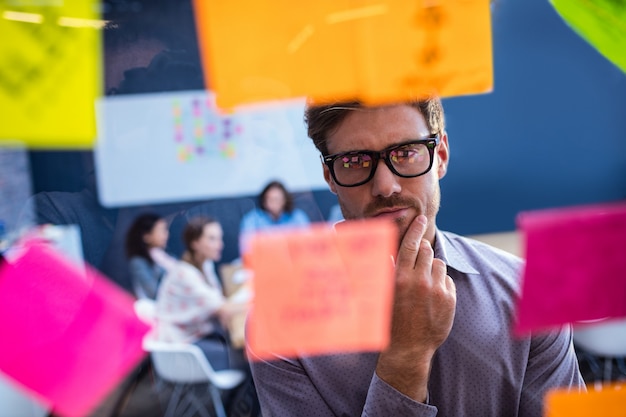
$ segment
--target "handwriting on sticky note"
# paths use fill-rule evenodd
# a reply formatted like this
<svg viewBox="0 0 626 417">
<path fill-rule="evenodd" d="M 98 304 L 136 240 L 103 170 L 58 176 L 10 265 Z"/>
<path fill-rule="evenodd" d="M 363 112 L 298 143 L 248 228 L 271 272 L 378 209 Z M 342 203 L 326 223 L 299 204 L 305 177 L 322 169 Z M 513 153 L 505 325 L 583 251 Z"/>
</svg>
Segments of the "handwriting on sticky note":
<svg viewBox="0 0 626 417">
<path fill-rule="evenodd" d="M 555 389 L 547 393 L 545 403 L 544 417 L 586 417 L 590 416 L 613 417 L 626 417 L 626 385 L 622 383 L 614 383 L 605 385 L 601 390 L 590 390 L 587 392 L 572 391 L 564 389 Z"/>
<path fill-rule="evenodd" d="M 315 225 L 308 229 L 260 233 L 252 238 L 249 262 L 254 274 L 254 310 L 250 324 L 249 340 L 250 346 L 257 356 L 264 357 L 272 354 L 293 355 L 300 353 L 313 354 L 337 351 L 372 350 L 382 349 L 388 343 L 391 305 L 393 294 L 393 267 L 390 256 L 396 253 L 397 232 L 394 225 L 386 222 L 372 220 L 363 222 L 347 222 L 336 230 L 327 225 Z"/>
<path fill-rule="evenodd" d="M 620 274 L 614 271 L 626 271 L 626 258 L 624 254 L 626 246 L 626 202 L 540 210 L 520 213 L 517 221 L 524 237 L 526 262 L 522 279 L 522 290 L 518 305 L 516 332 L 522 333 L 543 328 L 553 327 L 578 321 L 593 320 L 608 317 L 626 317 L 626 282 Z"/>
<path fill-rule="evenodd" d="M 306 96 L 315 101 L 358 99 L 373 104 L 409 99 L 435 93 L 442 97 L 490 92 L 493 87 L 493 78 L 489 0 L 461 0 L 423 1 L 389 0 L 385 2 L 321 0 L 295 5 L 275 0 L 261 3 L 253 0 L 235 4 L 213 0 L 194 0 L 195 12 L 207 83 L 217 94 L 217 102 L 222 108 L 246 103 Z"/>
</svg>

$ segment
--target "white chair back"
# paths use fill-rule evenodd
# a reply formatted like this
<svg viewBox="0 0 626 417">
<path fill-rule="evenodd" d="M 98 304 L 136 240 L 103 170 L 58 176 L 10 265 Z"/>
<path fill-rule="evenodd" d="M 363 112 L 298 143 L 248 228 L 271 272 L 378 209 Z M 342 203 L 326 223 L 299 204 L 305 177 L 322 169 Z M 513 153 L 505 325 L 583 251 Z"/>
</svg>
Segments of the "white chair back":
<svg viewBox="0 0 626 417">
<path fill-rule="evenodd" d="M 610 357 L 626 357 L 626 319 L 615 319 L 611 320 L 603 319 L 575 326 L 573 335 L 575 344 L 579 346 L 583 349 L 595 355 Z"/>
<path fill-rule="evenodd" d="M 147 334 L 143 342 L 144 350 L 149 352 L 157 376 L 164 381 L 174 384 L 175 388 L 165 413 L 167 417 L 175 416 L 184 396 L 188 397 L 201 413 L 203 409 L 202 401 L 188 387 L 195 384 L 206 384 L 216 413 L 218 417 L 227 417 L 222 401 L 220 392 L 234 389 L 245 381 L 245 372 L 233 369 L 219 370 L 214 370 L 202 350 L 194 344 L 164 342 L 156 339 L 153 331 Z"/>
<path fill-rule="evenodd" d="M 156 301 L 146 298 L 138 298 L 134 303 L 134 308 L 135 312 L 139 318 L 141 320 L 145 323 L 154 326 L 156 323 Z"/>
</svg>

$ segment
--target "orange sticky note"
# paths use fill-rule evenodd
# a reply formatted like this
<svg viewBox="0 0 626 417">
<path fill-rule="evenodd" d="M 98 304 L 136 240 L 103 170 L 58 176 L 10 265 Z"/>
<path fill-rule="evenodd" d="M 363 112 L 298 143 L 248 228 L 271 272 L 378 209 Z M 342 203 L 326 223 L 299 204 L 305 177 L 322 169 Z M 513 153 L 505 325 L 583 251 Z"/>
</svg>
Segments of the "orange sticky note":
<svg viewBox="0 0 626 417">
<path fill-rule="evenodd" d="M 309 228 L 289 231 L 271 231 L 257 234 L 252 239 L 248 261 L 254 273 L 254 304 L 247 335 L 250 348 L 261 358 L 274 354 L 289 356 L 300 354 L 320 354 L 333 352 L 380 350 L 388 344 L 393 293 L 393 266 L 391 255 L 395 255 L 397 247 L 397 230 L 393 224 L 379 220 L 369 220 L 361 222 L 346 222 L 336 229 L 324 224 L 313 225 Z"/>
<path fill-rule="evenodd" d="M 591 416 L 610 417 L 626 417 L 626 385 L 622 384 L 613 384 L 604 386 L 601 390 L 593 390 L 586 392 L 573 392 L 562 389 L 552 390 L 546 396 L 544 417 L 587 417 Z"/>
<path fill-rule="evenodd" d="M 410 99 L 432 93 L 445 97 L 490 92 L 493 87 L 491 28 L 489 0 L 442 0 L 437 2 L 396 0 L 379 1 L 369 0 L 322 0 L 298 3 L 286 0 L 229 2 L 212 0 L 194 0 L 195 14 L 207 85 L 217 93 L 217 103 L 223 108 L 245 103 L 306 96 L 317 102 L 358 98 L 367 103 L 375 104 Z"/>
</svg>

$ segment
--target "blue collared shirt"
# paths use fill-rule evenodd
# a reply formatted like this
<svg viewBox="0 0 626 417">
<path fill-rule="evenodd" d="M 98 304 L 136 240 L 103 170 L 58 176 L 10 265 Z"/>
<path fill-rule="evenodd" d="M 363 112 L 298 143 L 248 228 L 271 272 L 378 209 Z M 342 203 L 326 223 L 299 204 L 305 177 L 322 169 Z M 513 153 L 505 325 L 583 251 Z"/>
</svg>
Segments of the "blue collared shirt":
<svg viewBox="0 0 626 417">
<path fill-rule="evenodd" d="M 306 226 L 310 224 L 310 219 L 303 210 L 296 208 L 289 212 L 284 212 L 275 220 L 269 213 L 264 210 L 259 208 L 255 208 L 244 215 L 240 224 L 240 252 L 243 253 L 246 251 L 250 237 L 255 232 L 275 228 L 298 227 Z"/>
<path fill-rule="evenodd" d="M 348 353 L 296 358 L 277 358 L 271 361 L 258 360 L 250 351 L 251 366 L 264 417 L 281 416 L 315 417 L 330 416 L 373 416 L 538 417 L 543 416 L 543 399 L 546 392 L 553 387 L 570 387 L 576 390 L 585 390 L 585 385 L 580 373 L 572 342 L 572 332 L 570 327 L 521 339 L 513 337 L 511 331 L 523 259 L 482 243 L 447 232 L 436 230 L 435 255 L 446 263 L 449 274 L 455 283 L 457 292 L 456 312 L 451 333 L 434 357 L 429 382 L 429 404 L 414 401 L 378 378 L 375 372 L 378 356 L 377 352 Z"/>
</svg>

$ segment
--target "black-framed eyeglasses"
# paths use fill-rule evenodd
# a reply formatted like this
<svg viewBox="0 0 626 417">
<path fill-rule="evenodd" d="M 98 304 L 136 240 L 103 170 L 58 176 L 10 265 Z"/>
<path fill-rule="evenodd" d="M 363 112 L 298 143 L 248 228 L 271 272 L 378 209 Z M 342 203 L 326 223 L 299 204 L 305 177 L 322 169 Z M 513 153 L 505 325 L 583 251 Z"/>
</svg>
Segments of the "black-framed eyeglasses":
<svg viewBox="0 0 626 417">
<path fill-rule="evenodd" d="M 379 160 L 383 159 L 388 168 L 396 175 L 403 178 L 417 177 L 426 174 L 432 167 L 434 155 L 434 151 L 440 140 L 439 135 L 434 134 L 425 139 L 414 140 L 391 146 L 381 151 L 360 150 L 334 154 L 322 157 L 323 163 L 328 166 L 333 179 L 339 185 L 345 187 L 354 187 L 364 184 L 373 178 Z"/>
</svg>

